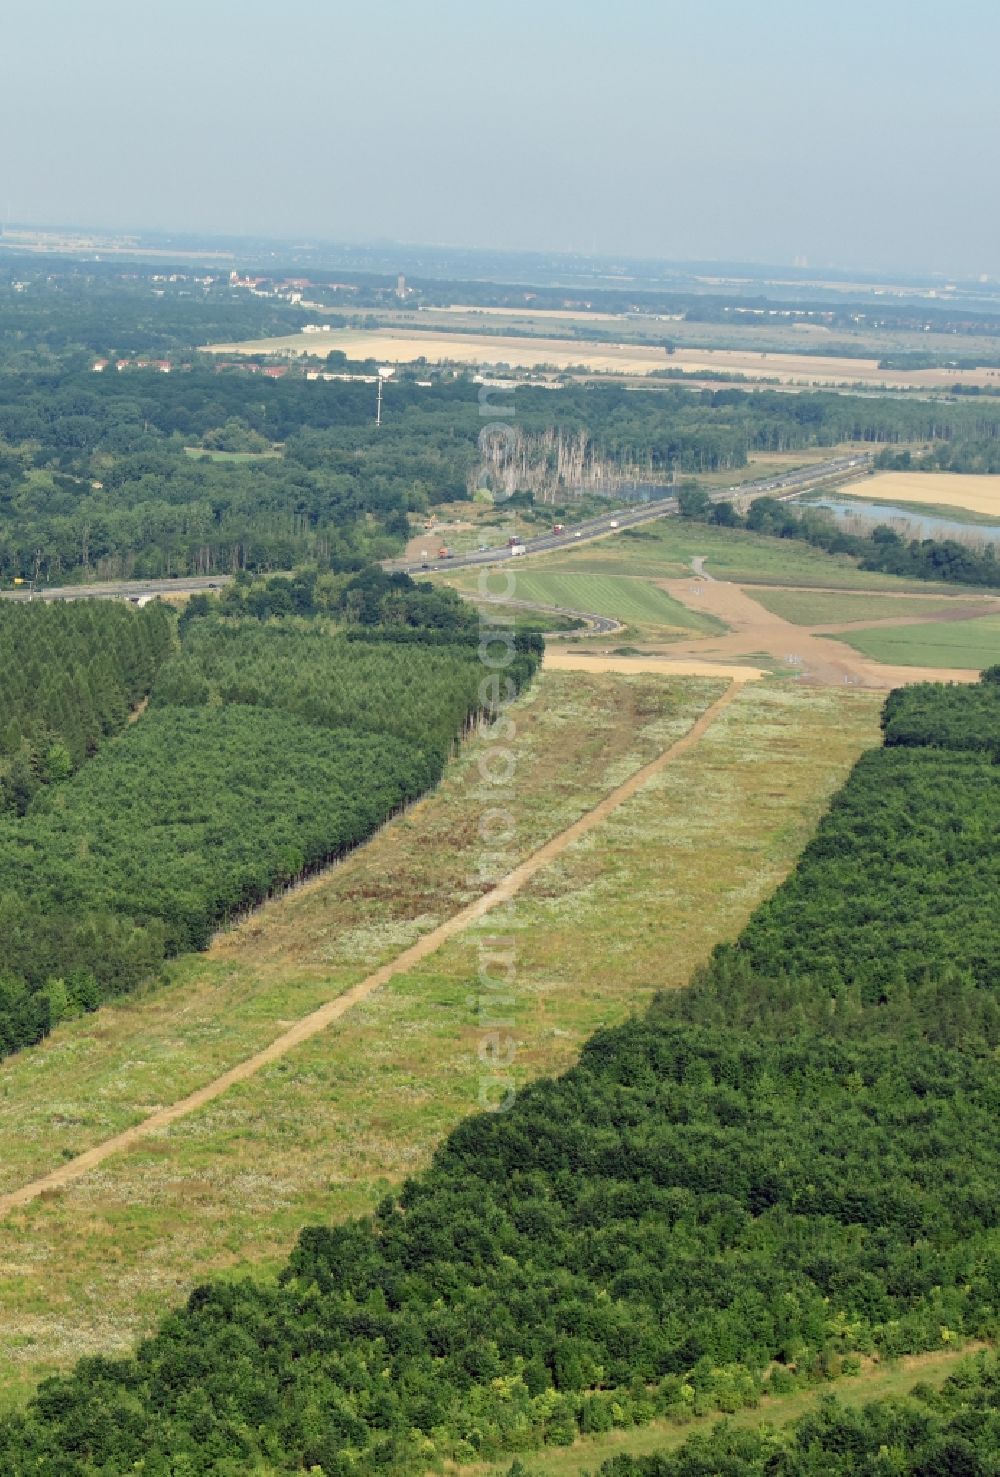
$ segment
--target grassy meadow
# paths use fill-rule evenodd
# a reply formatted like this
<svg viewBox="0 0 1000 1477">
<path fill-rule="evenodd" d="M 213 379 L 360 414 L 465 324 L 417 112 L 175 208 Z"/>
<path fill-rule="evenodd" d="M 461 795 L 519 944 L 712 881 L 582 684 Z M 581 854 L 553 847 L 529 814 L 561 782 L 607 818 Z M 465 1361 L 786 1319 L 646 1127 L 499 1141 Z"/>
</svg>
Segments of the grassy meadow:
<svg viewBox="0 0 1000 1477">
<path fill-rule="evenodd" d="M 470 930 L 369 998 L 329 1030 L 208 1106 L 77 1181 L 0 1220 L 0 1254 L 8 1274 L 0 1293 L 0 1400 L 15 1401 L 44 1375 L 90 1352 L 122 1351 L 207 1275 L 273 1271 L 305 1222 L 360 1214 L 425 1161 L 444 1132 L 477 1106 L 484 1076 L 475 992 L 480 938 Z M 517 963 L 513 1030 L 519 1079 L 563 1069 L 595 1027 L 638 1008 L 656 987 L 680 987 L 719 939 L 731 937 L 792 863 L 859 751 L 877 740 L 878 700 L 870 694 L 747 686 L 697 745 L 534 879 L 514 902 L 480 926 L 479 933 L 514 937 Z M 261 910 L 203 955 L 176 962 L 166 984 L 59 1028 L 46 1043 L 5 1063 L 0 1091 L 0 1128 L 8 1145 L 0 1185 L 11 1189 L 200 1085 L 274 1038 L 288 1024 L 354 983 L 482 891 L 480 818 L 484 804 L 478 766 L 484 739 L 472 739 L 458 755 L 440 787 L 335 869 Z M 516 835 L 505 868 L 537 848 L 683 733 L 722 689 L 716 681 L 548 673 L 514 709 L 516 780 L 509 797 Z"/>
<path fill-rule="evenodd" d="M 682 577 L 691 573 L 691 559 L 704 555 L 708 573 L 717 579 L 748 584 L 771 584 L 801 588 L 875 592 L 956 593 L 956 587 L 902 579 L 891 575 L 860 570 L 853 559 L 845 555 L 830 555 L 796 540 L 785 540 L 739 530 L 731 530 L 669 517 L 641 527 L 548 555 L 530 556 L 517 571 L 518 589 L 528 575 L 576 574 L 609 577 L 640 576 L 648 580 Z M 460 571 L 448 580 L 458 588 L 476 589 L 477 574 Z"/>
<path fill-rule="evenodd" d="M 528 567 L 516 571 L 516 598 L 612 617 L 630 625 L 673 631 L 687 635 L 712 634 L 725 629 L 720 621 L 690 609 L 645 579 L 633 577 Z"/>
<path fill-rule="evenodd" d="M 896 596 L 885 594 L 860 595 L 822 591 L 811 592 L 792 589 L 754 589 L 753 598 L 763 607 L 781 618 L 794 624 L 809 627 L 856 622 L 860 624 L 877 620 L 935 615 L 952 607 L 948 604 L 967 603 L 967 597 L 942 597 Z"/>
<path fill-rule="evenodd" d="M 1000 662 L 1000 615 L 990 615 L 972 619 L 943 623 L 921 623 L 905 627 L 864 629 L 837 637 L 864 655 L 881 662 L 903 665 L 948 667 L 958 669 L 979 670 Z"/>
</svg>

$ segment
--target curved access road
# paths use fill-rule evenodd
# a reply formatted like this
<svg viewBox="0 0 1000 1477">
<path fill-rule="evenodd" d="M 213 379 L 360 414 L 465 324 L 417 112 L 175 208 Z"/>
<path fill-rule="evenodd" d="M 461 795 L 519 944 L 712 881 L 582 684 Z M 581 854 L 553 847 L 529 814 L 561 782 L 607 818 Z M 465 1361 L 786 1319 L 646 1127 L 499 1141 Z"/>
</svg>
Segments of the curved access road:
<svg viewBox="0 0 1000 1477">
<path fill-rule="evenodd" d="M 583 611 L 557 605 L 504 597 L 477 594 L 465 596 L 475 605 L 493 605 L 560 616 L 585 622 L 591 634 L 611 635 L 625 630 L 625 623 L 611 617 L 596 613 Z M 546 633 L 547 637 L 557 637 L 575 634 L 570 632 Z"/>
</svg>

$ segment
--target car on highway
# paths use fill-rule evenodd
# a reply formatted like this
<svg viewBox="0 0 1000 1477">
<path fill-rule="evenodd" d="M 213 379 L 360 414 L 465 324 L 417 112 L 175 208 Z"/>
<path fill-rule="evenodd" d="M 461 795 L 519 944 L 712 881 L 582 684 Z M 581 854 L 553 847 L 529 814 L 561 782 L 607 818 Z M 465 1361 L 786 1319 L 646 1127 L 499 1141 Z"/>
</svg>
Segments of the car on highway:
<svg viewBox="0 0 1000 1477">
<path fill-rule="evenodd" d="M 620 525 L 618 519 L 612 519 L 609 523 L 609 528 L 613 530 L 617 530 Z"/>
</svg>

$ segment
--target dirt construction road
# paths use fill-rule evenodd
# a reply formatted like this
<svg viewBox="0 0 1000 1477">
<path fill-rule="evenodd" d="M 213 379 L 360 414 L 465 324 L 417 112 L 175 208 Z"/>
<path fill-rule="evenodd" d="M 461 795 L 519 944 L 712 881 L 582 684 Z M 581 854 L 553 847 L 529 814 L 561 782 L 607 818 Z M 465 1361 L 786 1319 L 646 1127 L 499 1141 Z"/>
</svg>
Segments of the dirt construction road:
<svg viewBox="0 0 1000 1477">
<path fill-rule="evenodd" d="M 295 1023 L 263 1049 L 199 1089 L 77 1156 L 49 1173 L 0 1197 L 0 1216 L 29 1203 L 42 1195 L 63 1189 L 110 1158 L 214 1101 L 231 1087 L 246 1080 L 324 1030 L 374 992 L 427 957 L 449 940 L 512 898 L 541 869 L 602 822 L 674 759 L 695 745 L 737 695 L 744 679 L 742 675 L 698 718 L 688 732 L 607 795 L 599 803 L 569 827 L 554 836 L 502 879 L 497 886 L 452 916 L 377 971 Z"/>
<path fill-rule="evenodd" d="M 759 663 L 794 673 L 802 683 L 826 686 L 849 686 L 883 690 L 918 681 L 976 682 L 979 674 L 975 670 L 888 665 L 872 661 L 833 637 L 835 632 L 860 628 L 857 622 L 808 627 L 795 624 L 765 609 L 747 588 L 712 578 L 704 572 L 702 559 L 694 559 L 695 573 L 683 579 L 656 580 L 658 586 L 690 609 L 717 616 L 730 628 L 725 634 L 693 638 L 646 650 L 634 656 L 607 651 L 549 650 L 545 661 L 553 668 L 598 671 L 659 671 L 674 675 L 716 675 L 730 679 L 742 671 L 749 678 L 765 674 Z M 998 610 L 996 600 L 971 603 L 943 598 L 941 614 L 867 620 L 865 626 L 899 626 L 936 620 L 951 621 Z"/>
</svg>

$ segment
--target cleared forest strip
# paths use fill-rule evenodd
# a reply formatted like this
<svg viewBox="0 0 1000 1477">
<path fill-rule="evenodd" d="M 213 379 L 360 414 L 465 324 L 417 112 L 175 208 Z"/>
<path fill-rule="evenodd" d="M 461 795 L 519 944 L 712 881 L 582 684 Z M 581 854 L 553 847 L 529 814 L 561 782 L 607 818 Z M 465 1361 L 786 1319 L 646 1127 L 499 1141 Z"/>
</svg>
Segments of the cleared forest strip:
<svg viewBox="0 0 1000 1477">
<path fill-rule="evenodd" d="M 3 1061 L 0 1100 L 0 1195 L 20 1187 L 203 1085 L 268 1045 L 280 1032 L 373 972 L 482 893 L 481 761 L 493 743 L 485 730 L 460 746 L 439 786 L 339 863 L 269 902 L 217 937 L 207 952 L 171 963 L 164 980 L 61 1025 L 40 1046 Z M 662 676 L 594 677 L 578 673 L 545 673 L 509 710 L 516 731 L 509 739 L 518 779 L 507 802 L 514 822 L 512 841 L 490 881 L 496 881 L 681 736 L 726 686 L 717 681 L 664 681 Z"/>
<path fill-rule="evenodd" d="M 734 699 L 743 683 L 737 679 L 696 721 L 688 732 L 611 792 L 575 823 L 556 835 L 505 876 L 495 888 L 474 901 L 363 980 L 295 1023 L 266 1047 L 178 1101 L 151 1114 L 137 1124 L 83 1152 L 74 1159 L 0 1198 L 0 1216 L 49 1192 L 60 1190 L 99 1166 L 112 1155 L 126 1151 L 141 1140 L 191 1114 L 276 1061 L 321 1032 L 394 977 L 409 970 L 450 939 L 510 899 L 548 862 L 596 827 L 674 759 L 691 748 Z"/>
<path fill-rule="evenodd" d="M 939 1352 L 905 1356 L 887 1364 L 866 1358 L 859 1375 L 805 1386 L 781 1396 L 765 1396 L 757 1407 L 723 1415 L 719 1410 L 698 1416 L 683 1424 L 659 1419 L 645 1426 L 614 1430 L 578 1440 L 571 1447 L 534 1450 L 528 1458 L 533 1477 L 574 1477 L 582 1470 L 596 1472 L 599 1464 L 621 1455 L 636 1457 L 675 1450 L 696 1434 L 708 1432 L 723 1419 L 731 1426 L 753 1428 L 764 1422 L 777 1427 L 786 1426 L 809 1412 L 824 1398 L 833 1395 L 844 1405 L 855 1409 L 871 1401 L 903 1398 L 918 1381 L 937 1389 L 958 1369 L 963 1360 L 991 1345 L 978 1341 Z M 444 1471 L 457 1477 L 504 1477 L 510 1469 L 510 1458 L 503 1461 L 465 1465 L 445 1464 Z"/>
<path fill-rule="evenodd" d="M 468 991 L 480 968 L 483 942 L 500 933 L 516 939 L 515 1076 L 518 1086 L 568 1070 L 593 1032 L 642 1009 L 656 990 L 683 988 L 717 943 L 731 940 L 793 864 L 853 761 L 878 739 L 878 699 L 873 695 L 753 681 L 690 750 L 531 880 L 514 899 L 360 1004 L 334 1026 L 207 1106 L 74 1183 L 0 1219 L 0 1259 L 9 1274 L 0 1293 L 0 1409 L 18 1403 L 38 1382 L 87 1354 L 124 1354 L 208 1276 L 274 1276 L 305 1224 L 335 1224 L 369 1213 L 383 1196 L 425 1166 L 447 1133 L 478 1105 L 483 1076 L 480 1004 Z M 171 983 L 63 1027 L 10 1077 L 0 1116 L 10 1124 L 1 1193 L 26 1183 L 224 1072 L 340 991 L 353 985 L 472 899 L 479 840 L 476 783 L 485 736 L 462 748 L 440 788 L 336 869 L 266 907 L 172 972 Z M 684 733 L 723 687 L 694 680 L 545 673 L 514 709 L 519 780 L 511 803 L 521 841 L 505 873 Z"/>
</svg>

